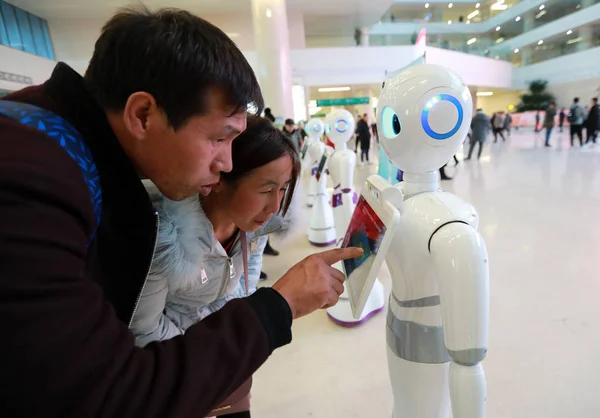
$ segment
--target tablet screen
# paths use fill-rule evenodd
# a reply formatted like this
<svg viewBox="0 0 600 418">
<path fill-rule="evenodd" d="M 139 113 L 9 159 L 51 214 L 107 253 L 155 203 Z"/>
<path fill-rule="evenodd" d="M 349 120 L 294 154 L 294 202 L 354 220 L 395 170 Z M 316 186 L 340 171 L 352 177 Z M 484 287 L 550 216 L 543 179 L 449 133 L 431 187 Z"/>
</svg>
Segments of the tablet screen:
<svg viewBox="0 0 600 418">
<path fill-rule="evenodd" d="M 326 155 L 323 155 L 320 161 L 319 165 L 317 169 L 316 176 L 316 180 L 319 181 L 324 169 L 327 159 Z"/>
<path fill-rule="evenodd" d="M 365 283 L 368 277 L 387 229 L 383 222 L 362 195 L 358 202 L 349 226 L 343 241 L 342 247 L 359 247 L 364 250 L 364 254 L 358 258 L 344 260 L 344 265 L 347 278 L 347 287 L 351 297 L 355 300 L 359 298 Z"/>
</svg>

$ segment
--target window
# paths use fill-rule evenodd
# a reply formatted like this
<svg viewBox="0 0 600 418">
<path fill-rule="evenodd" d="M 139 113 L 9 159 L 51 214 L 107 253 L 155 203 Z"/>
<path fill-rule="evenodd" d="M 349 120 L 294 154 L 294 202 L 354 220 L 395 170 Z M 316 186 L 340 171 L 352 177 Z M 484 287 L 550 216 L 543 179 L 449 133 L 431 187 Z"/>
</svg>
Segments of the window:
<svg viewBox="0 0 600 418">
<path fill-rule="evenodd" d="M 5 0 L 0 0 L 0 44 L 4 45 L 8 47 L 54 60 L 54 54 L 47 23 L 46 21 L 21 9 L 9 4 Z"/>
</svg>

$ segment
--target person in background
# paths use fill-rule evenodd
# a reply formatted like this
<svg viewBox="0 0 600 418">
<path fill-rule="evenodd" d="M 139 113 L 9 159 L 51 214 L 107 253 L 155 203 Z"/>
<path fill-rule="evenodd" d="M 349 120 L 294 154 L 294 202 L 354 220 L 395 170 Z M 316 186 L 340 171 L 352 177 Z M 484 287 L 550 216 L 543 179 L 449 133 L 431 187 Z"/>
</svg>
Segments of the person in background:
<svg viewBox="0 0 600 418">
<path fill-rule="evenodd" d="M 487 136 L 491 128 L 491 121 L 489 117 L 484 113 L 482 109 L 477 109 L 476 114 L 473 119 L 471 123 L 471 128 L 472 132 L 471 134 L 469 151 L 466 160 L 470 160 L 476 144 L 479 144 L 478 156 L 477 159 L 479 160 L 481 156 L 484 144 L 487 138 Z"/>
<path fill-rule="evenodd" d="M 545 147 L 551 147 L 550 143 L 550 139 L 552 131 L 555 125 L 556 111 L 556 107 L 555 103 L 550 103 L 549 107 L 546 110 L 543 123 L 543 127 L 547 130 L 546 131 Z"/>
<path fill-rule="evenodd" d="M 375 122 L 374 121 L 371 125 L 371 127 L 372 133 L 375 138 L 377 143 L 379 143 L 379 139 L 378 132 L 377 123 Z"/>
<path fill-rule="evenodd" d="M 249 116 L 246 130 L 232 143 L 233 171 L 222 174 L 220 182 L 208 196 L 194 196 L 179 202 L 169 200 L 151 183 L 145 184 L 157 212 L 163 221 L 159 228 L 157 248 L 150 272 L 131 325 L 138 346 L 142 347 L 153 341 L 163 341 L 185 333 L 189 327 L 222 308 L 230 300 L 244 297 L 255 292 L 262 263 L 262 252 L 267 240 L 267 234 L 288 231 L 293 223 L 291 206 L 300 169 L 299 157 L 290 139 L 265 118 Z M 231 407 L 238 412 L 221 417 L 249 418 L 250 382 L 240 394 L 245 396 Z M 249 277 L 244 277 L 246 269 Z"/>
<path fill-rule="evenodd" d="M 267 107 L 264 111 L 264 117 L 272 122 L 276 122 L 274 121 L 276 120 L 272 113 L 271 109 Z"/>
<path fill-rule="evenodd" d="M 509 137 L 510 137 L 511 133 L 512 123 L 512 117 L 510 112 L 509 111 L 506 115 L 504 122 L 504 127 L 503 127 Z"/>
<path fill-rule="evenodd" d="M 302 140 L 300 134 L 296 131 L 294 120 L 289 118 L 285 120 L 284 125 L 282 129 L 285 134 L 291 139 L 298 152 L 301 148 L 302 144 Z"/>
<path fill-rule="evenodd" d="M 540 121 L 541 119 L 540 111 L 538 110 L 536 111 L 535 120 L 535 125 L 534 132 L 537 133 L 541 131 Z"/>
<path fill-rule="evenodd" d="M 560 133 L 564 132 L 563 131 L 564 123 L 566 115 L 565 109 L 563 108 L 561 108 L 559 115 L 559 123 Z"/>
<path fill-rule="evenodd" d="M 343 290 L 344 275 L 330 266 L 342 259 L 360 257 L 362 250 L 340 248 L 309 256 L 288 271 L 270 288 L 261 288 L 248 297 L 230 301 L 218 311 L 188 328 L 184 336 L 136 348 L 130 325 L 152 261 L 160 221 L 141 179 L 150 179 L 167 198 L 178 201 L 200 194 L 207 196 L 223 174 L 232 171 L 231 143 L 246 129 L 248 107 L 261 111 L 264 103 L 254 72 L 234 42 L 219 28 L 188 12 L 175 9 L 148 10 L 142 6 L 120 11 L 102 27 L 84 77 L 64 63 L 58 63 L 44 85 L 26 87 L 1 99 L 4 115 L 0 118 L 0 310 L 3 314 L 3 341 L 0 347 L 0 369 L 6 384 L 0 392 L 0 417 L 158 417 L 204 418 L 254 374 L 276 349 L 292 341 L 292 320 L 335 304 Z M 28 120 L 7 115 L 7 109 L 31 110 L 36 113 Z M 66 131 L 77 148 L 61 143 L 54 135 Z M 89 152 L 84 162 L 70 155 L 83 148 Z M 27 126 L 32 119 L 50 126 Z"/>
<path fill-rule="evenodd" d="M 570 125 L 570 139 L 571 147 L 575 146 L 574 145 L 574 140 L 575 136 L 578 136 L 580 142 L 580 146 L 583 146 L 583 127 L 585 120 L 585 111 L 583 107 L 579 104 L 579 98 L 575 97 L 569 113 L 568 118 Z"/>
<path fill-rule="evenodd" d="M 587 117 L 586 124 L 587 135 L 586 144 L 590 142 L 596 143 L 596 139 L 600 128 L 600 107 L 598 104 L 598 99 L 593 97 L 592 101 L 592 105 L 590 109 Z"/>
<path fill-rule="evenodd" d="M 356 133 L 360 142 L 361 148 L 361 164 L 363 164 L 366 157 L 367 165 L 369 162 L 369 153 L 371 137 L 370 129 L 368 123 L 368 115 L 365 113 L 362 118 L 358 121 L 356 129 Z"/>
<path fill-rule="evenodd" d="M 494 138 L 494 142 L 495 144 L 498 140 L 498 135 L 500 135 L 504 143 L 506 139 L 503 134 L 505 116 L 504 116 L 503 112 L 496 112 L 493 116 L 491 120 L 492 127 L 493 129 Z"/>
</svg>

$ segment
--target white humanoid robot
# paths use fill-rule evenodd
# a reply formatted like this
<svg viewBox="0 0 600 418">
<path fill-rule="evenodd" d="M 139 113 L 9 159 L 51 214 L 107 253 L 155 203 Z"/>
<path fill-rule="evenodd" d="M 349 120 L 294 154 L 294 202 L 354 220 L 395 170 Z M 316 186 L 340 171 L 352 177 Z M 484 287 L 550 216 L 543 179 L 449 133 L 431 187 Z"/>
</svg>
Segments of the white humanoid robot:
<svg viewBox="0 0 600 418">
<path fill-rule="evenodd" d="M 305 130 L 308 136 L 302 150 L 304 154 L 302 157 L 302 176 L 304 188 L 307 192 L 307 199 L 306 203 L 308 207 L 312 207 L 313 203 L 318 187 L 318 182 L 314 181 L 313 179 L 318 167 L 319 160 L 313 160 L 308 151 L 310 144 L 314 142 L 320 142 L 325 129 L 324 124 L 320 119 L 311 119 L 306 125 Z"/>
<path fill-rule="evenodd" d="M 400 222 L 386 260 L 392 279 L 392 293 L 390 297 L 387 322 L 387 354 L 394 399 L 393 418 L 448 418 L 451 407 L 454 418 L 484 418 L 486 406 L 486 381 L 481 363 L 487 352 L 489 318 L 489 272 L 486 246 L 478 230 L 478 214 L 472 206 L 454 195 L 439 190 L 438 169 L 452 157 L 462 144 L 470 126 L 473 104 L 469 90 L 460 77 L 443 67 L 432 65 L 419 65 L 409 68 L 384 82 L 379 107 L 380 141 L 392 162 L 404 172 L 403 182 L 398 185 L 404 195 L 399 205 Z"/>
<path fill-rule="evenodd" d="M 356 205 L 357 197 L 354 188 L 354 173 L 356 165 L 356 153 L 347 148 L 347 144 L 355 132 L 355 123 L 353 115 L 345 109 L 338 109 L 329 113 L 325 122 L 328 137 L 335 146 L 335 150 L 329 161 L 329 170 L 334 187 L 332 199 L 333 214 L 337 240 L 341 241 L 344 237 Z M 339 325 L 350 327 L 363 323 L 376 313 L 382 310 L 385 304 L 385 299 L 383 285 L 377 280 L 370 295 L 365 308 L 359 319 L 353 317 L 346 289 L 342 294 L 339 303 L 327 310 L 329 318 Z M 336 266 L 341 270 L 341 266 Z"/>
<path fill-rule="evenodd" d="M 327 246 L 337 243 L 332 209 L 329 203 L 329 195 L 327 189 L 327 163 L 330 157 L 333 152 L 333 148 L 327 146 L 320 141 L 312 141 L 308 148 L 307 152 L 310 156 L 310 160 L 318 162 L 315 174 L 311 176 L 311 182 L 316 183 L 316 190 L 311 211 L 308 235 L 308 239 L 311 244 L 315 246 Z"/>
</svg>

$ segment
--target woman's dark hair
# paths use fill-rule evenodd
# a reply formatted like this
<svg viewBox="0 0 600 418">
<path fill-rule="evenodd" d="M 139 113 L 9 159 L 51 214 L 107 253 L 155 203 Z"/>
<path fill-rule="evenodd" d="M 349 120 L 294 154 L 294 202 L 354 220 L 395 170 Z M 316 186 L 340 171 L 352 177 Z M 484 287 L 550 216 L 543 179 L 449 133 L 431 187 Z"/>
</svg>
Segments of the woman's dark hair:
<svg viewBox="0 0 600 418">
<path fill-rule="evenodd" d="M 122 110 L 131 94 L 142 91 L 152 95 L 160 108 L 164 110 L 170 124 L 176 129 L 185 124 L 190 117 L 207 113 L 207 98 L 213 89 L 219 89 L 224 95 L 227 106 L 231 106 L 235 113 L 246 111 L 249 105 L 257 115 L 262 111 L 264 104 L 260 88 L 254 73 L 244 56 L 231 39 L 222 31 L 210 23 L 186 11 L 175 9 L 163 9 L 151 11 L 144 7 L 122 10 L 105 24 L 95 45 L 95 49 L 84 78 L 86 85 L 100 105 L 106 110 Z"/>
<path fill-rule="evenodd" d="M 229 183 L 233 183 L 247 176 L 254 170 L 269 163 L 287 155 L 292 159 L 292 177 L 281 207 L 281 212 L 285 215 L 290 205 L 300 174 L 300 162 L 298 153 L 293 143 L 289 137 L 278 129 L 267 119 L 255 116 L 249 115 L 246 130 L 235 139 L 232 144 L 232 154 L 233 170 L 227 173 L 221 173 L 221 178 Z"/>
</svg>

